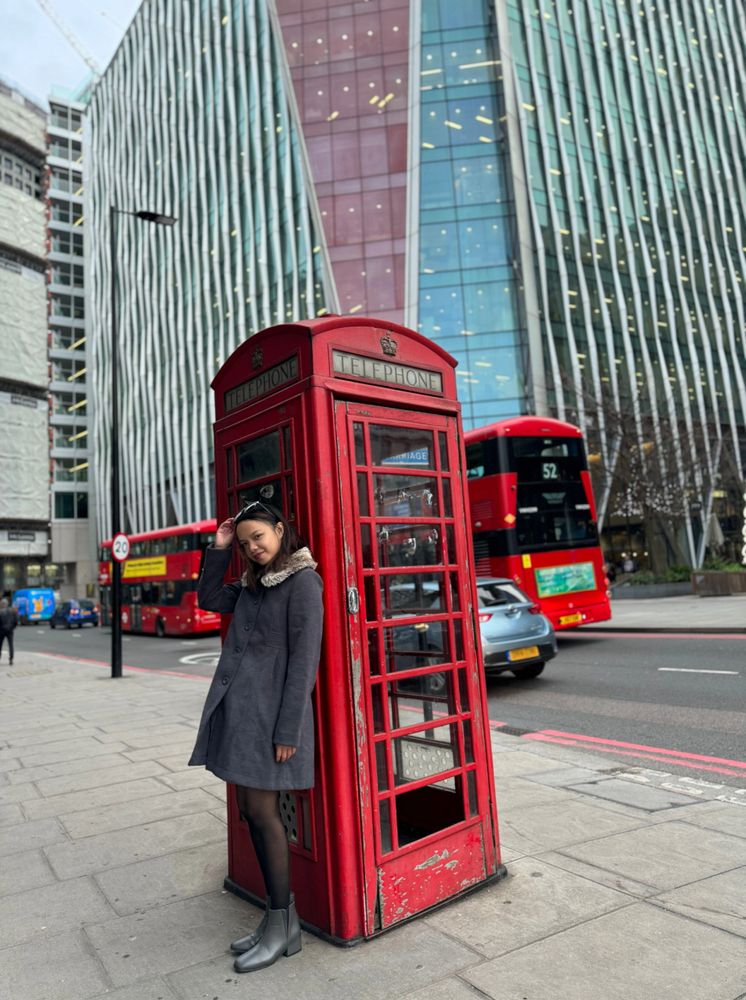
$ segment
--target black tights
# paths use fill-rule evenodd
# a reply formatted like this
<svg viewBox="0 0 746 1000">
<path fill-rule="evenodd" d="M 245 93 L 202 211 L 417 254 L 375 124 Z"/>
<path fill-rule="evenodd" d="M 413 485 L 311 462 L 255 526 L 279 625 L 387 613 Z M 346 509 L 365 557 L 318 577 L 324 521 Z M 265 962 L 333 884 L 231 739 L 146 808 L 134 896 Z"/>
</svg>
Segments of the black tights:
<svg viewBox="0 0 746 1000">
<path fill-rule="evenodd" d="M 271 909 L 285 909 L 289 906 L 290 896 L 289 848 L 285 829 L 280 816 L 278 791 L 236 786 L 236 798 L 239 811 L 249 827 L 251 838 L 263 877 Z"/>
</svg>

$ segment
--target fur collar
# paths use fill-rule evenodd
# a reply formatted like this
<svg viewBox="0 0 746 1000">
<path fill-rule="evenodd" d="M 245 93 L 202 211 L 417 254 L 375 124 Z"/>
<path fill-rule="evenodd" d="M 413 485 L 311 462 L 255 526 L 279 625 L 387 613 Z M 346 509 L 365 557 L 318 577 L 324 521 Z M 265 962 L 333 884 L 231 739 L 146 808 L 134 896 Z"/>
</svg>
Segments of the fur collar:
<svg viewBox="0 0 746 1000">
<path fill-rule="evenodd" d="M 289 558 L 284 569 L 265 573 L 260 579 L 261 584 L 265 587 L 271 587 L 276 586 L 284 581 L 299 571 L 307 568 L 316 569 L 317 563 L 313 558 L 310 551 L 307 547 L 302 547 L 292 554 Z"/>
</svg>

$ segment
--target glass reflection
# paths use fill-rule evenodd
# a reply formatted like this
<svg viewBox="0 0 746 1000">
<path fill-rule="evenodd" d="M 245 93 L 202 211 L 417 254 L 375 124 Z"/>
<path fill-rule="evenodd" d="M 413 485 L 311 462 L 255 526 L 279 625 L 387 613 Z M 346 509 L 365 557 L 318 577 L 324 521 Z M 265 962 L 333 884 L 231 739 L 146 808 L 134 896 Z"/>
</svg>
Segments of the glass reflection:
<svg viewBox="0 0 746 1000">
<path fill-rule="evenodd" d="M 426 565 L 437 565 L 442 563 L 441 529 L 434 525 L 391 524 L 385 523 L 377 527 L 378 552 L 379 564 L 381 568 L 390 567 Z"/>
<path fill-rule="evenodd" d="M 388 465 L 434 469 L 433 435 L 431 431 L 391 426 L 369 425 L 369 438 L 371 450 L 371 464 L 377 466 Z"/>
<path fill-rule="evenodd" d="M 386 575 L 380 577 L 380 591 L 383 618 L 404 617 L 418 615 L 441 614 L 447 610 L 443 574 L 417 574 Z"/>
<path fill-rule="evenodd" d="M 426 517 L 435 517 L 440 515 L 436 479 L 430 478 L 391 474 L 375 474 L 373 478 L 374 494 L 374 512 L 375 516 Z"/>
<path fill-rule="evenodd" d="M 418 622 L 414 624 L 389 627 L 384 630 L 384 654 L 386 670 L 390 672 L 402 671 L 424 667 L 435 667 L 451 661 L 448 625 L 444 620 L 433 622 Z"/>
</svg>

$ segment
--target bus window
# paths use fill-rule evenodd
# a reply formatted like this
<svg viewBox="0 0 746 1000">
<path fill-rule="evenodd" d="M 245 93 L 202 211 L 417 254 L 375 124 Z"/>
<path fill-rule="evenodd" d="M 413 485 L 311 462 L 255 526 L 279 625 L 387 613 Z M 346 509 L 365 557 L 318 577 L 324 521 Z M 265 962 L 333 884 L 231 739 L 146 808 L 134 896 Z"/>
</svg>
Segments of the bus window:
<svg viewBox="0 0 746 1000">
<path fill-rule="evenodd" d="M 519 484 L 517 501 L 518 517 L 516 526 L 519 547 L 523 550 L 564 547 L 580 544 L 597 544 L 597 530 L 581 483 L 557 483 L 548 488 L 538 484 Z"/>
</svg>

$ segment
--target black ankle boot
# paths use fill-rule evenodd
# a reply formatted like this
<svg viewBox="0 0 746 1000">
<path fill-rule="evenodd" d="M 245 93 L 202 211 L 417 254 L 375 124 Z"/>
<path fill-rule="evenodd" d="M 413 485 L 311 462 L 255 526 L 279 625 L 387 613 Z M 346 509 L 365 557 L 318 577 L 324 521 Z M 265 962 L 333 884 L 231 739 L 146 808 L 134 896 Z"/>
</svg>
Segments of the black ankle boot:
<svg viewBox="0 0 746 1000">
<path fill-rule="evenodd" d="M 301 930 L 293 901 L 286 910 L 267 910 L 267 923 L 260 941 L 252 950 L 242 954 L 234 961 L 234 970 L 239 973 L 256 971 L 273 964 L 281 955 L 290 956 L 301 952 Z"/>
<path fill-rule="evenodd" d="M 260 923 L 255 930 L 246 936 L 235 940 L 230 943 L 230 951 L 234 954 L 243 954 L 257 945 L 261 939 L 267 924 L 268 916 L 268 912 L 270 908 L 270 901 L 268 897 L 266 900 L 264 913 Z M 294 919 L 298 920 L 295 914 L 295 898 L 294 893 L 290 892 L 290 907 L 292 907 L 294 912 Z"/>
</svg>

